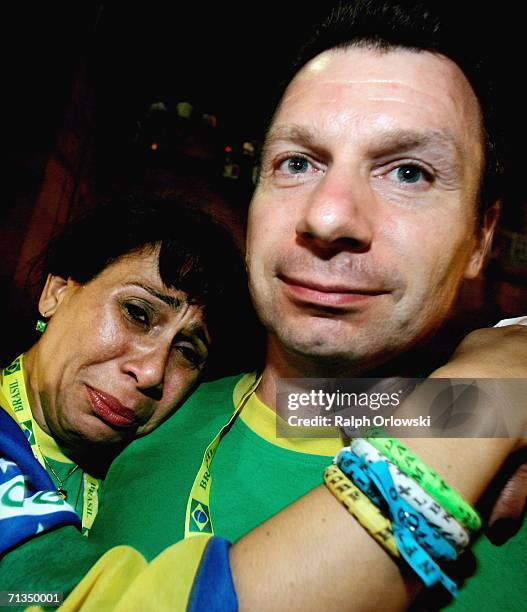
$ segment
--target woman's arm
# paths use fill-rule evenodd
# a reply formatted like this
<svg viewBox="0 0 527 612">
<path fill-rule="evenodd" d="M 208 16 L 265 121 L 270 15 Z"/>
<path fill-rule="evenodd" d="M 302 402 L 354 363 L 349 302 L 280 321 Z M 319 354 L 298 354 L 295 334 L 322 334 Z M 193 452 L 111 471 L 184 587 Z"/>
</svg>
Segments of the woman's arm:
<svg viewBox="0 0 527 612">
<path fill-rule="evenodd" d="M 391 558 L 346 511 L 322 485 L 235 543 L 231 550 L 231 565 L 241 610 L 400 610 L 408 606 L 418 590 L 417 581 L 408 573 L 403 574 Z M 516 438 L 470 439 L 414 439 L 402 441 L 425 462 L 438 472 L 471 503 L 476 503 L 508 456 L 525 443 L 525 439 Z M 480 378 L 500 377 L 527 378 L 527 328 L 518 326 L 477 330 L 465 338 L 449 362 L 431 375 L 444 378 Z M 525 488 L 510 495 L 517 510 L 525 500 Z M 492 520 L 505 513 L 497 507 L 498 514 L 492 515 Z"/>
<path fill-rule="evenodd" d="M 240 610 L 257 611 L 383 610 L 405 610 L 421 587 L 410 571 L 403 572 L 324 486 L 320 486 L 236 542 L 230 550 L 230 559 Z M 103 556 L 68 599 L 64 609 L 70 611 L 98 608 L 99 602 L 112 602 L 111 609 L 117 611 L 143 610 L 154 602 L 158 610 L 195 610 L 189 602 L 200 572 L 192 567 L 204 569 L 199 554 L 189 555 L 189 550 L 201 546 L 200 538 L 191 538 L 169 548 L 149 564 L 132 549 L 113 549 Z M 420 458 L 437 471 L 471 503 L 476 502 L 510 453 L 525 444 L 525 439 L 519 437 L 507 439 L 414 439 L 404 441 Z M 449 363 L 435 372 L 434 376 L 451 377 L 510 376 L 527 378 L 527 354 L 526 329 L 512 327 L 508 329 L 482 330 L 467 337 Z M 230 583 L 228 570 L 210 573 L 213 579 L 208 588 L 215 589 L 214 576 L 221 574 L 219 584 L 224 587 Z"/>
</svg>

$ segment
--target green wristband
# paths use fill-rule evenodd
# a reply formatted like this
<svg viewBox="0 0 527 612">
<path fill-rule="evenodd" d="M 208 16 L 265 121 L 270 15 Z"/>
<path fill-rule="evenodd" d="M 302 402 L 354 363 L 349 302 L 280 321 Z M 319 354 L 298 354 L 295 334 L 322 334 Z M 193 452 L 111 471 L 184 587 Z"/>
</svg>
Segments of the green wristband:
<svg viewBox="0 0 527 612">
<path fill-rule="evenodd" d="M 460 494 L 443 481 L 439 475 L 414 455 L 411 451 L 398 441 L 392 438 L 370 438 L 366 440 L 371 444 L 390 461 L 399 467 L 402 472 L 411 477 L 419 484 L 448 512 L 469 530 L 475 532 L 481 528 L 481 518 L 474 508 L 464 500 Z"/>
</svg>

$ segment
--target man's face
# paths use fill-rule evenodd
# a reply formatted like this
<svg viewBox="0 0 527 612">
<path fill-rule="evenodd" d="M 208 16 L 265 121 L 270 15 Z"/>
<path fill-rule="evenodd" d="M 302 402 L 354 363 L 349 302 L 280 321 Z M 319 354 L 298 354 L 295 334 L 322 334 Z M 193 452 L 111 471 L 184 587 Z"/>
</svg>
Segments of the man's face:
<svg viewBox="0 0 527 612">
<path fill-rule="evenodd" d="M 476 228 L 476 202 L 484 158 L 479 104 L 461 69 L 445 57 L 431 53 L 400 50 L 384 53 L 364 47 L 324 52 L 304 67 L 289 85 L 270 129 L 262 162 L 262 175 L 250 208 L 247 254 L 251 293 L 260 317 L 269 331 L 271 347 L 307 358 L 373 367 L 416 344 L 434 332 L 452 304 L 461 280 L 478 274 L 481 265 L 483 246 Z"/>
</svg>

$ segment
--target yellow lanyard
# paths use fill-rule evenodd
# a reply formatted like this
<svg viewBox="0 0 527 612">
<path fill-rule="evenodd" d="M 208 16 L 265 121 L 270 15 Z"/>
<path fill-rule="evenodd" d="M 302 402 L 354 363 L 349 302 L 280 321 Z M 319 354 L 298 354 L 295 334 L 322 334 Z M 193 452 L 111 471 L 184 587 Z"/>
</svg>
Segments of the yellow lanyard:
<svg viewBox="0 0 527 612">
<path fill-rule="evenodd" d="M 241 397 L 233 413 L 227 422 L 220 430 L 206 449 L 199 469 L 197 473 L 187 502 L 185 522 L 185 538 L 191 537 L 205 533 L 214 534 L 210 503 L 210 493 L 212 485 L 212 479 L 211 464 L 221 440 L 228 431 L 243 408 L 260 383 L 262 377 L 259 375 Z"/>
<path fill-rule="evenodd" d="M 34 419 L 30 406 L 24 377 L 23 364 L 23 355 L 20 355 L 12 364 L 2 370 L 1 388 L 9 403 L 10 413 L 15 419 L 23 431 L 27 432 L 27 438 L 35 457 L 44 469 L 47 469 L 37 437 L 39 428 Z M 82 533 L 87 536 L 94 522 L 98 509 L 98 492 L 100 484 L 99 480 L 84 472 L 83 477 L 83 500 L 82 523 Z"/>
</svg>

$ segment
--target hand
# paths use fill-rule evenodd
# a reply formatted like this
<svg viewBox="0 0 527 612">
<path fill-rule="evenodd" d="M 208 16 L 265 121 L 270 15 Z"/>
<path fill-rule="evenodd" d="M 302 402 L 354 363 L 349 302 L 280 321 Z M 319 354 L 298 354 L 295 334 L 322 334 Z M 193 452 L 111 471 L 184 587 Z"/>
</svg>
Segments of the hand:
<svg viewBox="0 0 527 612">
<path fill-rule="evenodd" d="M 450 361 L 434 373 L 434 377 L 463 378 L 527 378 L 527 325 L 511 325 L 506 327 L 479 329 L 467 335 L 457 348 Z M 502 545 L 519 530 L 527 505 L 527 453 L 524 448 L 513 455 L 504 467 L 496 481 L 499 494 L 491 510 L 486 531 L 489 540 L 496 545 Z"/>
<path fill-rule="evenodd" d="M 505 483 L 491 511 L 486 532 L 487 537 L 494 545 L 502 545 L 517 533 L 521 526 L 523 517 L 527 507 L 527 452 L 521 452 L 513 456 L 505 469 Z"/>
<path fill-rule="evenodd" d="M 447 364 L 434 373 L 434 377 L 463 378 L 527 378 L 527 325 L 511 325 L 497 328 L 487 328 L 475 330 L 466 336 L 459 345 Z"/>
</svg>

